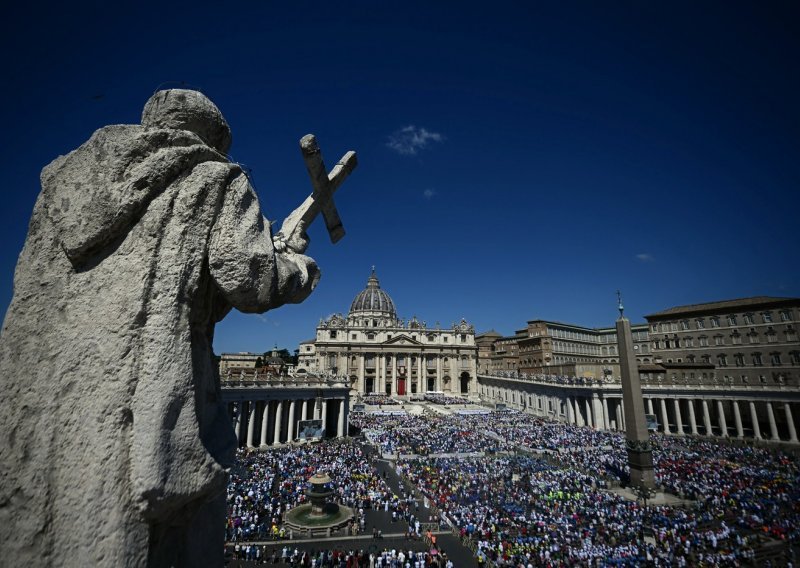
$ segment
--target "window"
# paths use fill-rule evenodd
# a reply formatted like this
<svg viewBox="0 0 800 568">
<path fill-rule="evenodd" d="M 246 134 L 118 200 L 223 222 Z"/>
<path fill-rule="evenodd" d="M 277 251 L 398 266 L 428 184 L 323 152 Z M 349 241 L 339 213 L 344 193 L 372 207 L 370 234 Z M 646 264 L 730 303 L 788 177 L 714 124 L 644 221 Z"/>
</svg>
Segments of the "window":
<svg viewBox="0 0 800 568">
<path fill-rule="evenodd" d="M 355 341 L 357 339 L 357 335 L 356 333 L 352 333 L 351 336 L 351 340 Z"/>
<path fill-rule="evenodd" d="M 697 319 L 696 320 L 696 325 L 697 329 L 704 329 L 705 325 L 704 323 L 704 319 L 700 318 L 699 318 Z"/>
<path fill-rule="evenodd" d="M 770 361 L 771 365 L 778 366 L 779 366 L 783 363 L 781 363 L 781 358 L 780 353 L 776 352 L 770 354 Z"/>
<path fill-rule="evenodd" d="M 760 341 L 758 334 L 756 333 L 754 329 L 751 329 L 748 335 L 749 342 L 752 344 L 758 344 Z"/>
<path fill-rule="evenodd" d="M 375 334 L 373 333 L 368 333 L 367 335 L 367 339 L 370 340 L 374 340 L 375 338 Z"/>
<path fill-rule="evenodd" d="M 777 335 L 771 326 L 767 331 L 766 334 L 767 342 L 769 343 L 773 343 L 777 342 Z"/>
<path fill-rule="evenodd" d="M 722 367 L 726 367 L 728 364 L 727 357 L 725 354 L 721 354 L 717 356 L 718 362 L 718 366 Z"/>
<path fill-rule="evenodd" d="M 797 336 L 796 332 L 793 328 L 789 327 L 785 332 L 786 340 L 788 342 L 793 342 L 797 340 Z"/>
<path fill-rule="evenodd" d="M 744 314 L 743 318 L 746 325 L 753 325 L 754 323 L 753 314 L 751 313 L 746 313 L 748 314 Z"/>
<path fill-rule="evenodd" d="M 688 336 L 684 338 L 684 346 L 688 348 L 689 347 L 694 347 L 694 342 L 693 337 Z"/>
<path fill-rule="evenodd" d="M 677 323 L 673 322 L 672 322 L 670 326 L 671 330 L 672 331 L 676 331 L 678 330 Z"/>
<path fill-rule="evenodd" d="M 762 354 L 757 352 L 752 354 L 752 359 L 754 367 L 755 366 L 762 366 L 763 364 Z"/>
<path fill-rule="evenodd" d="M 762 315 L 763 321 L 765 323 L 772 323 L 773 321 L 772 313 L 770 312 L 764 312 L 760 315 Z"/>
<path fill-rule="evenodd" d="M 735 331 L 731 334 L 732 344 L 736 345 L 740 345 L 742 343 L 741 339 L 741 335 L 736 331 Z"/>
<path fill-rule="evenodd" d="M 710 356 L 706 354 L 701 356 L 702 362 L 708 364 L 710 363 Z"/>
<path fill-rule="evenodd" d="M 787 310 L 784 310 L 780 312 L 781 321 L 792 321 L 791 312 Z"/>
<path fill-rule="evenodd" d="M 443 338 L 443 342 L 446 343 L 447 343 L 449 338 L 447 337 L 449 336 L 444 336 Z"/>
<path fill-rule="evenodd" d="M 711 324 L 712 327 L 716 328 L 720 326 L 720 321 L 719 317 L 715 317 L 717 316 L 710 318 Z"/>
<path fill-rule="evenodd" d="M 700 336 L 699 339 L 699 344 L 701 347 L 705 347 L 708 346 L 708 340 L 707 336 Z"/>
<path fill-rule="evenodd" d="M 727 321 L 729 326 L 733 326 L 737 325 L 737 319 L 736 315 L 728 315 L 727 317 Z"/>
<path fill-rule="evenodd" d="M 715 335 L 714 338 L 715 345 L 720 346 L 724 345 L 724 336 L 720 335 Z"/>
<path fill-rule="evenodd" d="M 335 339 L 337 336 L 337 331 L 335 330 L 331 330 L 329 333 L 330 340 L 331 339 Z"/>
<path fill-rule="evenodd" d="M 800 364 L 800 351 L 793 351 L 790 354 L 791 363 L 795 365 Z"/>
<path fill-rule="evenodd" d="M 689 321 L 687 320 L 682 320 L 681 323 L 681 329 L 684 330 L 688 330 L 689 328 Z"/>
<path fill-rule="evenodd" d="M 734 355 L 735 366 L 740 367 L 744 366 L 744 355 L 740 353 L 738 353 Z"/>
</svg>

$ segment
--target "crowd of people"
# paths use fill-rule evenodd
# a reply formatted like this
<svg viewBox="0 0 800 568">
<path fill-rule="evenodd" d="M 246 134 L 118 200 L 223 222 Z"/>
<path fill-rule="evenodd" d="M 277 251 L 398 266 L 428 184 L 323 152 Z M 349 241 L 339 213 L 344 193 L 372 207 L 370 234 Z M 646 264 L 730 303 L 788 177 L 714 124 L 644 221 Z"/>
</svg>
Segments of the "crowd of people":
<svg viewBox="0 0 800 568">
<path fill-rule="evenodd" d="M 426 393 L 424 396 L 424 400 L 435 404 L 447 406 L 454 405 L 463 405 L 472 404 L 474 403 L 466 398 L 447 395 L 440 393 Z"/>
<path fill-rule="evenodd" d="M 376 446 L 382 454 L 396 455 L 401 454 L 414 454 L 419 455 L 510 451 L 514 451 L 514 444 L 497 438 L 475 433 L 473 423 L 457 415 L 439 415 L 432 412 L 421 415 L 384 416 L 367 414 L 352 417 L 351 424 L 362 430 L 369 441 Z"/>
<path fill-rule="evenodd" d="M 339 439 L 318 444 L 277 448 L 266 451 L 239 450 L 237 464 L 232 470 L 227 490 L 228 515 L 226 528 L 228 541 L 242 541 L 286 538 L 290 535 L 283 525 L 283 513 L 307 501 L 308 478 L 318 471 L 328 474 L 335 488 L 334 501 L 353 509 L 356 513 L 353 526 L 348 527 L 351 533 L 364 531 L 363 514 L 365 509 L 397 502 L 399 498 L 391 492 L 358 443 L 351 439 Z"/>
<path fill-rule="evenodd" d="M 737 565 L 752 560 L 763 538 L 798 544 L 800 538 L 800 459 L 782 451 L 719 443 L 703 438 L 651 434 L 657 488 L 677 497 L 677 504 L 648 505 L 623 497 L 617 488 L 630 480 L 623 434 L 547 421 L 520 412 L 495 412 L 479 415 L 459 415 L 427 410 L 421 414 L 390 415 L 362 413 L 352 415 L 352 422 L 380 453 L 398 455 L 397 469 L 418 495 L 427 500 L 475 552 L 478 563 L 501 566 L 614 564 L 625 565 L 653 564 L 662 566 Z M 282 512 L 305 501 L 306 479 L 322 465 L 335 481 L 338 501 L 359 510 L 378 506 L 419 531 L 411 494 L 393 495 L 358 444 L 349 440 L 259 452 L 242 452 L 229 489 L 228 539 L 237 541 L 280 535 Z"/>
<path fill-rule="evenodd" d="M 374 406 L 387 406 L 400 405 L 401 403 L 395 399 L 389 396 L 374 393 L 370 393 L 363 396 L 360 401 L 361 403 Z"/>
<path fill-rule="evenodd" d="M 232 559 L 242 560 L 258 564 L 277 564 L 298 567 L 331 568 L 454 568 L 453 564 L 447 557 L 446 553 L 440 553 L 429 550 L 425 551 L 411 549 L 385 548 L 379 551 L 354 548 L 313 549 L 309 551 L 286 545 L 272 549 L 266 545 L 236 544 L 232 551 Z"/>
<path fill-rule="evenodd" d="M 496 371 L 487 373 L 491 376 L 503 378 L 510 378 L 535 382 L 555 384 L 584 386 L 599 385 L 606 383 L 620 383 L 620 378 L 609 375 L 600 378 L 582 377 L 562 375 L 544 374 L 522 373 L 516 370 L 507 370 L 503 371 Z"/>
</svg>

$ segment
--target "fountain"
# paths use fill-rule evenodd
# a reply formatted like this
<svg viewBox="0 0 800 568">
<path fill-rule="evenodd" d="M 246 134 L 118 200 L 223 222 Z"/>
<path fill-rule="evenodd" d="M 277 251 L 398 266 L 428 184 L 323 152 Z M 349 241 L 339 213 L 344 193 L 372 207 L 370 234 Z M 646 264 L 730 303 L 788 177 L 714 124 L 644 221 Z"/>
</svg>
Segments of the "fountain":
<svg viewBox="0 0 800 568">
<path fill-rule="evenodd" d="M 329 535 L 331 531 L 339 528 L 350 522 L 354 516 L 353 509 L 327 501 L 334 492 L 331 478 L 323 472 L 317 472 L 308 479 L 310 486 L 306 492 L 309 501 L 287 511 L 284 516 L 284 523 L 287 528 L 304 533 L 310 536 Z"/>
</svg>

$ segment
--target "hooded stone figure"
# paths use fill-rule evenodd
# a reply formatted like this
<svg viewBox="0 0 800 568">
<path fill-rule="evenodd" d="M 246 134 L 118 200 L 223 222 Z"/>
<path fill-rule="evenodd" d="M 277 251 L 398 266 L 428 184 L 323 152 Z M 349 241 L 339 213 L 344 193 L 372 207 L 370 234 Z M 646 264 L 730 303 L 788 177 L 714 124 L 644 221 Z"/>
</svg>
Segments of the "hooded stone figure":
<svg viewBox="0 0 800 568">
<path fill-rule="evenodd" d="M 212 360 L 213 327 L 234 307 L 244 312 L 260 312 L 307 298 L 320 276 L 314 260 L 302 255 L 308 243 L 303 231 L 278 252 L 254 191 L 239 166 L 225 157 L 231 141 L 230 129 L 216 106 L 199 92 L 183 90 L 158 91 L 145 106 L 140 124 L 102 127 L 81 147 L 45 166 L 25 245 L 15 271 L 13 299 L 6 315 L 0 340 L 0 563 L 45 566 L 220 566 L 223 561 L 225 468 L 231 464 L 236 442 L 221 396 L 217 369 Z"/>
</svg>

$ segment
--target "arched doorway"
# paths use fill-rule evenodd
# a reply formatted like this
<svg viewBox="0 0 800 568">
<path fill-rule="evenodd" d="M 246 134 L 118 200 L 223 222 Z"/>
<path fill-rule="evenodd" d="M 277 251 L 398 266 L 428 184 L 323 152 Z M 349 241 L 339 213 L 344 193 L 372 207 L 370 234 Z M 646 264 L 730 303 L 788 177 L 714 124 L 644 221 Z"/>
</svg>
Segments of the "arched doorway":
<svg viewBox="0 0 800 568">
<path fill-rule="evenodd" d="M 460 391 L 463 395 L 469 393 L 469 387 L 470 377 L 469 373 L 465 372 L 460 375 Z"/>
</svg>

